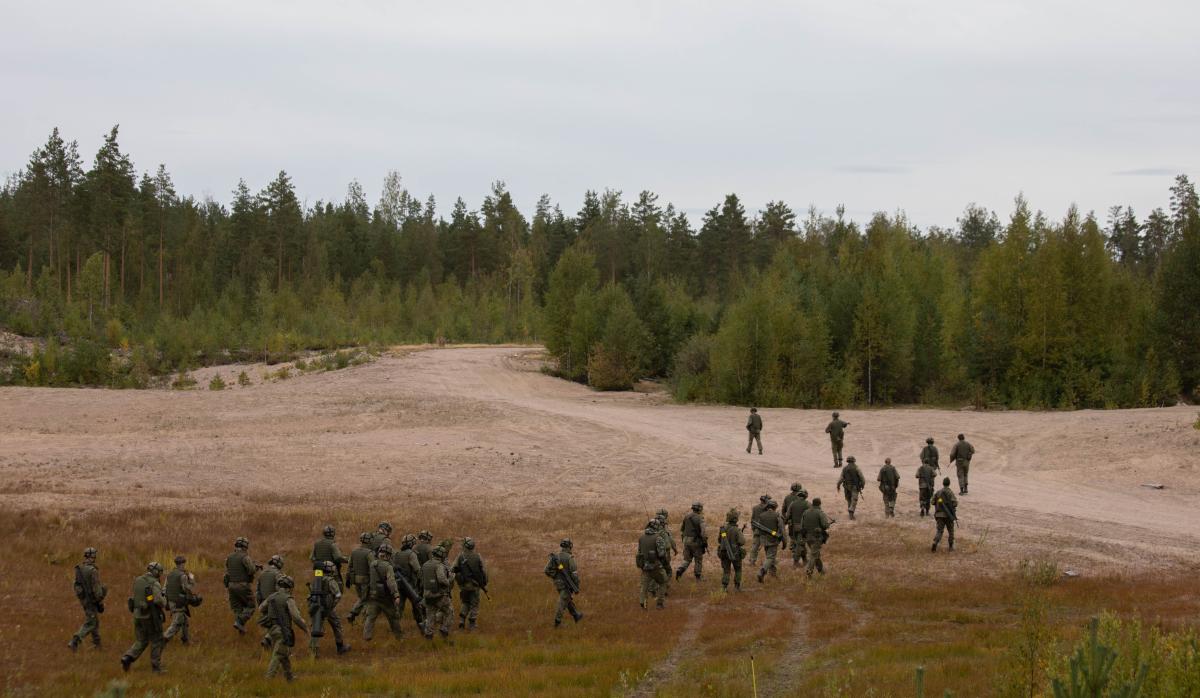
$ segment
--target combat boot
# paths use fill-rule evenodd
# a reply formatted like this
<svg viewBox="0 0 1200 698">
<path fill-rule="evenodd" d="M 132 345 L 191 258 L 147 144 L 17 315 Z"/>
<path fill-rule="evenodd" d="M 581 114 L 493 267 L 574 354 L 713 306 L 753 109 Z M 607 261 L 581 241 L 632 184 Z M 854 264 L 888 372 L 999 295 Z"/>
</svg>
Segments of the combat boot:
<svg viewBox="0 0 1200 698">
<path fill-rule="evenodd" d="M 581 612 L 576 611 L 572 616 L 574 623 L 579 623 L 585 615 Z"/>
<path fill-rule="evenodd" d="M 346 654 L 351 650 L 351 646 L 347 644 L 338 644 L 336 647 L 336 651 L 338 655 Z"/>
<path fill-rule="evenodd" d="M 123 655 L 120 659 L 120 663 L 123 671 L 127 674 L 133 661 L 133 659 L 127 655 Z"/>
<path fill-rule="evenodd" d="M 240 619 L 235 619 L 233 626 L 238 632 L 241 636 L 245 634 L 246 630 L 244 625 Z"/>
<path fill-rule="evenodd" d="M 680 580 L 682 575 L 684 571 L 684 568 L 680 568 L 675 571 L 675 580 L 678 581 Z"/>
<path fill-rule="evenodd" d="M 931 553 L 936 553 L 938 547 L 938 543 L 934 542 L 931 546 Z"/>
<path fill-rule="evenodd" d="M 741 591 L 741 586 L 740 581 L 735 581 L 735 590 L 737 591 Z"/>
<path fill-rule="evenodd" d="M 160 675 L 166 673 L 164 668 L 160 665 L 152 665 L 152 673 Z"/>
<path fill-rule="evenodd" d="M 463 629 L 465 628 L 466 620 L 466 616 L 464 615 L 460 615 L 460 622 L 458 623 L 458 627 L 459 629 Z"/>
<path fill-rule="evenodd" d="M 660 610 L 664 609 L 665 607 L 665 603 L 664 599 L 658 599 L 656 603 L 656 608 Z"/>
<path fill-rule="evenodd" d="M 727 583 L 723 583 L 721 587 L 723 592 L 726 593 L 728 592 L 728 585 Z"/>
<path fill-rule="evenodd" d="M 953 552 L 954 548 L 954 541 L 950 540 L 948 544 L 948 550 Z"/>
<path fill-rule="evenodd" d="M 555 618 L 553 627 L 556 629 L 560 627 L 562 623 L 561 619 Z"/>
<path fill-rule="evenodd" d="M 766 568 L 761 568 L 757 576 L 757 580 L 760 584 L 763 583 L 765 577 L 767 572 Z"/>
<path fill-rule="evenodd" d="M 468 619 L 468 624 L 467 629 L 470 631 L 474 631 L 477 627 L 477 623 L 476 619 Z"/>
<path fill-rule="evenodd" d="M 73 652 L 77 651 L 80 644 L 79 638 L 74 636 L 73 636 L 68 645 L 69 649 Z"/>
</svg>

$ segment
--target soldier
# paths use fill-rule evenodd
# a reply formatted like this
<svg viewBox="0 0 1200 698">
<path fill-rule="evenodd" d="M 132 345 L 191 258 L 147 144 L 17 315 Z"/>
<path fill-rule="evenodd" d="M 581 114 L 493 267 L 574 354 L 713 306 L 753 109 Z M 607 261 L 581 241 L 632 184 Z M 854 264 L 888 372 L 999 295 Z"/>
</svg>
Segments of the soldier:
<svg viewBox="0 0 1200 698">
<path fill-rule="evenodd" d="M 430 558 L 421 566 L 421 576 L 424 604 L 427 611 L 424 633 L 426 640 L 432 640 L 435 626 L 443 638 L 449 639 L 453 610 L 451 600 L 451 593 L 454 579 L 446 562 L 447 549 L 439 545 L 432 548 Z"/>
<path fill-rule="evenodd" d="M 934 443 L 933 437 L 928 437 L 920 455 L 920 462 L 928 465 L 936 471 L 940 472 L 939 457 L 939 453 Z"/>
<path fill-rule="evenodd" d="M 927 463 L 923 463 L 917 470 L 916 475 L 916 479 L 918 479 L 919 489 L 920 516 L 927 516 L 929 512 L 931 499 L 936 475 L 933 467 Z"/>
<path fill-rule="evenodd" d="M 174 558 L 175 568 L 167 575 L 165 591 L 167 606 L 172 615 L 172 621 L 164 635 L 164 640 L 168 641 L 178 633 L 181 643 L 187 645 L 190 641 L 190 606 L 199 605 L 201 598 L 193 593 L 195 581 L 194 575 L 186 570 L 186 558 L 180 554 Z"/>
<path fill-rule="evenodd" d="M 258 577 L 255 598 L 259 605 L 277 591 L 277 581 L 283 574 L 282 569 L 284 565 L 284 560 L 279 554 L 271 556 L 266 567 Z M 265 633 L 259 642 L 266 648 L 271 648 L 272 640 L 269 633 Z"/>
<path fill-rule="evenodd" d="M 752 526 L 752 541 L 749 564 L 753 566 L 757 564 L 758 555 L 763 543 L 762 534 L 756 528 Z M 759 516 L 765 511 L 768 503 L 772 499 L 768 493 L 760 496 L 759 504 L 755 505 L 752 509 L 751 522 L 758 520 Z"/>
<path fill-rule="evenodd" d="M 701 502 L 694 502 L 691 508 L 691 513 L 684 517 L 681 527 L 681 534 L 683 545 L 683 563 L 675 572 L 676 580 L 680 579 L 694 560 L 694 577 L 696 581 L 701 581 L 703 558 L 707 551 L 708 543 L 708 535 L 703 514 L 703 506 Z"/>
<path fill-rule="evenodd" d="M 763 424 L 756 407 L 751 407 L 746 427 L 748 431 L 748 444 L 746 450 L 747 453 L 751 453 L 751 446 L 757 442 L 758 452 L 759 456 L 763 454 L 761 435 Z"/>
<path fill-rule="evenodd" d="M 386 521 L 378 523 L 377 531 L 372 536 L 370 545 L 372 553 L 376 553 L 381 546 L 385 544 L 391 547 L 390 535 L 393 530 L 392 525 Z"/>
<path fill-rule="evenodd" d="M 319 638 L 324 636 L 322 625 L 327 621 L 333 631 L 337 655 L 341 655 L 350 651 L 350 647 L 344 640 L 341 620 L 336 611 L 336 607 L 342 596 L 342 587 L 338 580 L 336 563 L 328 560 L 314 563 L 313 578 L 307 585 L 309 591 L 308 602 L 308 609 L 311 622 L 310 640 L 309 644 L 311 655 L 316 659 L 319 655 Z"/>
<path fill-rule="evenodd" d="M 803 513 L 810 507 L 807 497 L 807 493 L 799 483 L 792 483 L 792 493 L 785 497 L 783 511 L 783 519 L 787 525 L 792 551 L 793 567 L 798 569 L 807 558 L 806 545 L 800 531 L 800 524 Z"/>
<path fill-rule="evenodd" d="M 842 453 L 845 428 L 849 426 L 849 423 L 841 420 L 838 412 L 833 412 L 831 421 L 827 426 L 824 432 L 830 435 L 831 445 L 835 469 L 842 467 Z"/>
<path fill-rule="evenodd" d="M 722 590 L 727 592 L 731 569 L 734 573 L 735 590 L 740 590 L 742 575 L 742 561 L 746 556 L 744 535 L 737 525 L 740 513 L 735 509 L 731 509 L 726 515 L 726 524 L 721 527 L 718 535 L 719 539 L 718 556 L 722 569 Z"/>
<path fill-rule="evenodd" d="M 225 561 L 226 571 L 222 581 L 228 592 L 230 607 L 235 617 L 233 626 L 239 633 L 244 635 L 246 631 L 245 624 L 252 616 L 256 606 L 252 586 L 256 572 L 261 569 L 261 565 L 255 564 L 248 554 L 249 542 L 246 537 L 238 537 L 234 543 L 234 550 Z"/>
<path fill-rule="evenodd" d="M 72 637 L 68 646 L 73 651 L 77 650 L 84 637 L 91 635 L 93 646 L 98 649 L 101 645 L 100 624 L 99 615 L 103 613 L 107 589 L 100 581 L 96 560 L 98 552 L 95 547 L 87 547 L 83 553 L 83 561 L 75 567 L 74 592 L 82 607 L 85 617 L 82 625 Z"/>
<path fill-rule="evenodd" d="M 314 569 L 318 569 L 316 564 L 328 561 L 335 564 L 335 576 L 340 590 L 346 587 L 342 572 L 342 566 L 349 562 L 349 558 L 345 557 L 341 552 L 335 541 L 336 533 L 335 527 L 327 524 L 322 531 L 322 538 L 314 543 L 313 550 L 310 556 L 310 561 L 314 563 Z"/>
<path fill-rule="evenodd" d="M 767 503 L 767 507 L 755 523 L 754 528 L 759 529 L 763 534 L 763 541 L 765 560 L 758 574 L 758 582 L 762 583 L 764 578 L 768 573 L 773 577 L 777 577 L 777 552 L 781 543 L 786 550 L 786 543 L 784 535 L 784 523 L 782 517 L 778 512 L 778 503 L 772 500 Z M 768 530 L 760 530 L 760 526 Z"/>
<path fill-rule="evenodd" d="M 576 624 L 583 618 L 583 613 L 578 611 L 573 600 L 574 595 L 580 593 L 580 578 L 577 565 L 572 555 L 573 545 L 572 541 L 568 538 L 560 541 L 560 552 L 556 554 L 551 553 L 543 573 L 552 579 L 558 596 L 558 600 L 554 620 L 554 628 L 561 627 L 563 612 L 569 612 Z"/>
<path fill-rule="evenodd" d="M 965 440 L 965 435 L 960 433 L 957 437 L 958 440 L 952 449 L 950 456 L 950 462 L 956 464 L 956 471 L 960 493 L 962 495 L 968 495 L 968 474 L 971 460 L 975 452 L 974 448 L 970 443 Z"/>
<path fill-rule="evenodd" d="M 135 640 L 122 656 L 120 661 L 123 671 L 128 672 L 131 665 L 148 646 L 150 650 L 152 672 L 162 673 L 161 659 L 165 641 L 163 635 L 166 601 L 161 585 L 163 566 L 157 562 L 152 562 L 147 565 L 147 572 L 134 580 L 129 601 L 129 606 L 133 616 Z"/>
<path fill-rule="evenodd" d="M 950 488 L 950 478 L 946 476 L 943 480 L 943 488 L 934 495 L 936 534 L 931 547 L 931 552 L 936 552 L 945 529 L 948 533 L 948 549 L 953 552 L 955 534 L 957 499 Z"/>
<path fill-rule="evenodd" d="M 883 501 L 886 517 L 895 518 L 895 504 L 897 497 L 897 491 L 900 481 L 899 475 L 890 458 L 886 458 L 885 463 L 881 468 L 877 477 L 878 485 L 883 497 Z"/>
<path fill-rule="evenodd" d="M 417 537 L 411 533 L 404 536 L 401 543 L 401 550 L 393 554 L 393 566 L 395 571 L 404 581 L 412 591 L 412 597 L 408 597 L 408 592 L 402 589 L 402 597 L 397 610 L 399 615 L 403 616 L 405 604 L 408 603 L 411 609 L 411 615 L 419 631 L 423 633 L 426 614 L 421 595 L 421 565 L 417 555 L 413 548 L 417 543 Z"/>
<path fill-rule="evenodd" d="M 846 460 L 846 465 L 841 473 L 836 487 L 843 491 L 846 501 L 850 520 L 855 520 L 855 511 L 860 493 L 865 487 L 865 478 L 861 471 L 858 467 L 854 456 L 849 456 Z"/>
<path fill-rule="evenodd" d="M 484 563 L 481 557 L 476 551 L 475 541 L 468 537 L 463 540 L 464 551 L 458 556 L 451 571 L 454 575 L 454 580 L 460 590 L 460 616 L 459 629 L 476 630 L 480 601 L 481 591 L 486 594 L 488 579 Z"/>
<path fill-rule="evenodd" d="M 374 627 L 377 617 L 381 614 L 385 617 L 392 633 L 397 640 L 402 639 L 402 632 L 399 621 L 397 608 L 401 597 L 394 576 L 394 570 L 390 561 L 394 552 L 390 545 L 383 543 L 376 552 L 376 557 L 370 567 L 368 600 L 365 610 L 366 617 L 363 628 L 363 639 L 368 642 L 372 639 Z"/>
<path fill-rule="evenodd" d="M 667 553 L 664 562 L 664 568 L 666 581 L 664 583 L 664 595 L 669 596 L 669 592 L 672 578 L 671 574 L 673 557 L 679 552 L 672 533 L 668 529 L 668 513 L 666 509 L 659 509 L 656 514 L 657 530 L 659 536 L 664 539 L 667 546 Z"/>
<path fill-rule="evenodd" d="M 285 680 L 291 683 L 296 677 L 292 670 L 290 659 L 291 650 L 295 643 L 294 624 L 308 634 L 309 630 L 292 595 L 294 581 L 290 576 L 281 575 L 277 581 L 277 589 L 257 607 L 262 618 L 259 622 L 267 628 L 272 650 L 266 675 L 268 679 L 273 678 L 279 670 L 283 669 Z"/>
<path fill-rule="evenodd" d="M 357 616 L 363 611 L 369 597 L 370 571 L 371 564 L 374 558 L 374 552 L 371 547 L 373 540 L 373 535 L 367 531 L 360 535 L 360 546 L 352 551 L 349 561 L 348 577 L 355 590 L 357 600 L 347 616 L 347 623 L 353 625 Z"/>
<path fill-rule="evenodd" d="M 647 524 L 643 534 L 639 539 L 636 560 L 637 567 L 641 570 L 640 601 L 641 608 L 646 609 L 646 601 L 649 594 L 655 594 L 657 608 L 664 608 L 667 574 L 664 569 L 668 554 L 667 542 L 660 534 L 657 520 L 652 519 Z"/>
<path fill-rule="evenodd" d="M 824 570 L 821 552 L 822 547 L 828 539 L 828 529 L 833 522 L 821 509 L 821 498 L 814 498 L 811 507 L 804 512 L 801 521 L 801 533 L 804 537 L 808 548 L 808 558 L 806 566 L 806 575 L 811 579 L 814 569 L 823 575 Z"/>
<path fill-rule="evenodd" d="M 431 558 L 433 536 L 431 532 L 424 530 L 417 535 L 418 542 L 414 545 L 413 549 L 417 557 L 418 564 L 422 566 Z"/>
</svg>

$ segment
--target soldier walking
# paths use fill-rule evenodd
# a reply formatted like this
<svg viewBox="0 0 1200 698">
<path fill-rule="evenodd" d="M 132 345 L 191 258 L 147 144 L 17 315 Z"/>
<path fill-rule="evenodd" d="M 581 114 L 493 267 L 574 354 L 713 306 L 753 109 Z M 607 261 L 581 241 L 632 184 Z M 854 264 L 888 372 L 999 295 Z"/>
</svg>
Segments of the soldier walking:
<svg viewBox="0 0 1200 698">
<path fill-rule="evenodd" d="M 824 569 L 821 553 L 822 547 L 828 539 L 828 530 L 833 521 L 822 511 L 820 498 L 814 498 L 811 507 L 804 512 L 801 521 L 801 532 L 805 539 L 808 549 L 808 558 L 806 566 L 806 575 L 811 579 L 814 569 L 823 575 Z"/>
<path fill-rule="evenodd" d="M 313 550 L 310 556 L 310 560 L 313 564 L 313 569 L 323 568 L 323 563 L 328 561 L 333 563 L 335 567 L 335 577 L 339 590 L 344 590 L 346 585 L 342 573 L 342 566 L 350 561 L 342 554 L 336 542 L 336 528 L 331 525 L 326 525 L 323 529 L 321 538 L 314 543 Z"/>
<path fill-rule="evenodd" d="M 721 526 L 718 535 L 719 541 L 718 556 L 722 569 L 722 589 L 726 592 L 730 580 L 731 570 L 734 574 L 734 583 L 736 591 L 741 589 L 742 571 L 742 561 L 746 555 L 744 534 L 738 526 L 739 513 L 736 509 L 732 509 L 727 513 L 725 525 Z"/>
<path fill-rule="evenodd" d="M 107 592 L 106 587 L 101 583 L 96 561 L 98 550 L 92 546 L 83 550 L 83 561 L 75 567 L 74 592 L 81 605 L 85 620 L 69 642 L 68 647 L 73 651 L 77 650 L 84 637 L 91 636 L 93 646 L 98 649 L 101 645 L 100 626 L 100 615 L 104 610 L 104 602 Z"/>
<path fill-rule="evenodd" d="M 166 640 L 163 636 L 166 602 L 161 585 L 163 567 L 158 561 L 147 564 L 146 573 L 136 578 L 132 586 L 130 601 L 134 627 L 135 641 L 125 652 L 120 660 L 123 671 L 128 672 L 131 666 L 141 655 L 146 648 L 150 648 L 151 665 L 153 673 L 162 673 L 161 659 Z"/>
<path fill-rule="evenodd" d="M 282 575 L 276 582 L 277 589 L 257 607 L 262 619 L 260 623 L 267 628 L 272 650 L 265 678 L 271 679 L 282 669 L 286 681 L 291 682 L 296 678 L 290 662 L 291 651 L 295 643 L 294 624 L 308 634 L 309 630 L 292 595 L 294 581 L 290 576 Z"/>
<path fill-rule="evenodd" d="M 638 542 L 638 550 L 636 558 L 637 567 L 641 570 L 640 605 L 645 610 L 648 595 L 655 595 L 657 609 L 665 608 L 666 574 L 663 566 L 670 565 L 667 561 L 668 548 L 665 540 L 660 534 L 657 520 L 650 520 Z"/>
<path fill-rule="evenodd" d="M 390 545 L 383 543 L 376 552 L 376 558 L 370 565 L 368 600 L 365 609 L 365 620 L 363 628 L 363 638 L 367 643 L 372 639 L 375 622 L 380 614 L 384 616 L 392 633 L 398 641 L 402 638 L 402 631 L 399 622 L 397 609 L 401 597 L 394 576 L 394 571 L 391 562 L 393 551 Z"/>
<path fill-rule="evenodd" d="M 277 591 L 278 579 L 283 576 L 282 569 L 284 565 L 284 560 L 279 554 L 271 556 L 266 566 L 258 577 L 255 595 L 256 603 L 260 606 L 268 598 Z M 270 648 L 272 642 L 269 633 L 265 633 L 259 642 L 266 648 Z"/>
<path fill-rule="evenodd" d="M 917 469 L 916 476 L 919 486 L 920 517 L 928 516 L 929 512 L 936 474 L 934 468 L 927 463 L 923 463 Z"/>
<path fill-rule="evenodd" d="M 885 463 L 881 468 L 877 477 L 878 485 L 883 497 L 885 517 L 890 518 L 895 518 L 895 506 L 900 477 L 890 458 L 886 458 Z"/>
<path fill-rule="evenodd" d="M 481 601 L 481 592 L 486 592 L 488 580 L 484 562 L 476 550 L 476 542 L 468 536 L 463 542 L 464 551 L 457 558 L 451 570 L 454 575 L 454 579 L 460 590 L 460 600 L 459 629 L 475 630 Z"/>
<path fill-rule="evenodd" d="M 939 453 L 934 443 L 933 437 L 927 437 L 926 444 L 923 448 L 920 455 L 920 463 L 928 465 L 936 471 L 940 472 L 939 457 Z"/>
<path fill-rule="evenodd" d="M 943 480 L 943 488 L 934 495 L 934 499 L 936 527 L 936 533 L 931 548 L 931 552 L 936 552 L 943 535 L 943 529 L 948 533 L 948 547 L 949 551 L 954 551 L 955 527 L 957 520 L 956 512 L 957 506 L 957 499 L 950 488 L 950 478 L 946 476 Z"/>
<path fill-rule="evenodd" d="M 326 560 L 314 563 L 313 578 L 307 585 L 309 593 L 308 600 L 308 608 L 311 625 L 309 645 L 311 655 L 316 659 L 319 655 L 319 639 L 324 636 L 323 624 L 328 623 L 334 634 L 336 651 L 339 656 L 350 651 L 350 646 L 345 642 L 341 620 L 336 611 L 336 607 L 342 597 L 343 591 L 337 575 L 337 565 L 332 561 Z"/>
<path fill-rule="evenodd" d="M 849 426 L 849 423 L 841 420 L 838 412 L 832 412 L 832 418 L 824 432 L 830 435 L 831 447 L 834 463 L 833 467 L 838 468 L 842 467 L 842 452 L 845 428 Z"/>
<path fill-rule="evenodd" d="M 357 596 L 357 600 L 347 616 L 347 623 L 353 625 L 357 616 L 363 611 L 369 597 L 370 569 L 375 553 L 371 546 L 373 541 L 373 534 L 364 531 L 360 536 L 360 546 L 352 551 L 349 561 L 348 576 Z"/>
<path fill-rule="evenodd" d="M 753 527 L 763 534 L 764 562 L 758 573 L 757 580 L 761 584 L 768 573 L 773 577 L 777 577 L 777 552 L 781 544 L 786 550 L 786 544 L 784 536 L 784 523 L 781 516 L 778 512 L 778 503 L 772 500 L 767 502 L 766 509 L 760 514 L 758 519 L 753 523 Z"/>
<path fill-rule="evenodd" d="M 393 554 L 393 566 L 395 571 L 407 585 L 409 589 L 402 589 L 402 597 L 399 603 L 398 612 L 399 616 L 403 616 L 406 602 L 411 607 L 411 615 L 419 631 L 423 633 L 426 616 L 426 612 L 421 593 L 421 564 L 414 548 L 417 543 L 417 537 L 409 532 L 402 539 L 400 551 Z"/>
<path fill-rule="evenodd" d="M 750 412 L 746 426 L 748 433 L 748 444 L 746 448 L 746 453 L 751 453 L 751 448 L 756 442 L 759 456 L 763 454 L 761 435 L 763 424 L 761 417 L 758 412 L 756 407 L 751 407 Z"/>
<path fill-rule="evenodd" d="M 249 541 L 244 537 L 238 537 L 234 543 L 234 550 L 225 561 L 226 572 L 222 581 L 227 590 L 230 607 L 235 617 L 233 626 L 239 633 L 244 635 L 246 631 L 245 624 L 253 615 L 257 604 L 252 589 L 254 578 L 261 565 L 256 565 L 248 555 Z"/>
<path fill-rule="evenodd" d="M 431 558 L 432 548 L 433 534 L 426 530 L 421 530 L 417 536 L 418 541 L 414 546 L 414 551 L 417 556 L 419 565 L 423 566 Z"/>
<path fill-rule="evenodd" d="M 547 564 L 544 570 L 545 575 L 552 579 L 558 596 L 554 620 L 554 628 L 560 628 L 564 612 L 569 612 L 573 620 L 577 623 L 583 618 L 583 613 L 578 611 L 572 597 L 580 591 L 580 580 L 577 564 L 572 555 L 573 543 L 568 537 L 560 542 L 560 550 L 557 554 L 551 553 Z"/>
<path fill-rule="evenodd" d="M 393 528 L 389 522 L 384 521 L 379 523 L 376 531 L 372 534 L 370 546 L 373 553 L 377 552 L 380 547 L 385 544 L 391 546 L 392 544 L 390 538 Z"/>
<path fill-rule="evenodd" d="M 800 524 L 803 513 L 810 507 L 807 497 L 807 493 L 799 483 L 793 483 L 791 493 L 784 499 L 783 516 L 784 521 L 787 525 L 789 537 L 792 550 L 793 568 L 800 568 L 807 558 L 806 544 L 800 532 Z"/>
<path fill-rule="evenodd" d="M 175 568 L 167 574 L 165 590 L 168 611 L 172 613 L 172 621 L 164 635 L 164 640 L 168 641 L 176 635 L 180 635 L 180 642 L 186 646 L 190 641 L 190 606 L 199 605 L 201 598 L 193 593 L 195 580 L 193 575 L 186 570 L 187 559 L 180 554 L 174 558 Z"/>
<path fill-rule="evenodd" d="M 849 456 L 846 460 L 846 464 L 840 475 L 837 486 L 843 493 L 845 497 L 850 520 L 855 520 L 855 512 L 861 491 L 865 488 L 865 477 L 858 467 L 854 456 Z"/>
<path fill-rule="evenodd" d="M 424 635 L 427 640 L 432 640 L 435 626 L 443 638 L 449 638 L 453 613 L 451 594 L 454 579 L 446 562 L 447 549 L 439 545 L 431 549 L 431 558 L 422 565 L 421 574 L 424 604 L 427 612 Z"/>
<path fill-rule="evenodd" d="M 681 534 L 683 545 L 683 563 L 675 572 L 676 580 L 680 579 L 694 560 L 694 576 L 696 581 L 700 581 L 702 577 L 703 558 L 707 551 L 708 543 L 708 535 L 703 514 L 703 504 L 699 502 L 693 502 L 690 513 L 685 516 L 681 525 Z"/>
<path fill-rule="evenodd" d="M 671 574 L 673 557 L 678 553 L 678 548 L 673 536 L 668 527 L 668 513 L 666 509 L 659 509 L 656 515 L 655 520 L 659 537 L 663 539 L 668 551 L 663 562 L 665 579 L 663 592 L 665 596 L 669 596 L 672 578 Z"/>
<path fill-rule="evenodd" d="M 950 462 L 955 464 L 960 495 L 968 495 L 968 474 L 971 461 L 975 452 L 974 448 L 965 438 L 964 434 L 960 433 L 950 455 Z"/>
<path fill-rule="evenodd" d="M 760 531 L 753 524 L 767 508 L 767 504 L 772 500 L 769 494 L 760 495 L 759 503 L 752 508 L 751 520 L 752 540 L 749 563 L 752 567 L 756 565 L 758 557 L 759 551 L 763 544 L 763 537 Z"/>
</svg>

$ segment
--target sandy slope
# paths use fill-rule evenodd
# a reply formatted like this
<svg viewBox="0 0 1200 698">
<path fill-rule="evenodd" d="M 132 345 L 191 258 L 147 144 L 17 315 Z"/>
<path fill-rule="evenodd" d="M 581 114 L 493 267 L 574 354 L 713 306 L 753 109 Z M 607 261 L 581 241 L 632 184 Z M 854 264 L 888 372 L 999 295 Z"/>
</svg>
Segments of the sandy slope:
<svg viewBox="0 0 1200 698">
<path fill-rule="evenodd" d="M 711 516 L 734 504 L 747 509 L 763 491 L 782 497 L 791 481 L 800 480 L 844 519 L 824 430 L 826 411 L 764 409 L 766 456 L 745 454 L 744 408 L 672 405 L 659 393 L 602 394 L 539 374 L 534 350 L 509 347 L 432 350 L 382 359 L 364 366 L 223 392 L 0 389 L 0 502 L 11 507 L 93 508 L 145 505 L 226 507 L 233 503 L 270 498 L 312 499 L 320 490 L 402 506 L 411 498 L 504 509 L 564 506 L 578 502 L 645 510 L 665 504 L 679 513 L 694 499 L 704 499 Z M 978 450 L 972 469 L 972 493 L 961 506 L 968 533 L 984 531 L 1005 545 L 1057 550 L 1076 562 L 1188 565 L 1200 561 L 1200 432 L 1192 429 L 1195 407 L 1153 410 L 983 413 L 917 409 L 842 412 L 850 424 L 845 445 L 872 479 L 884 456 L 891 456 L 904 476 L 900 502 L 907 525 L 914 525 L 916 457 L 927 434 L 937 439 L 945 466 L 955 433 L 965 431 Z M 879 518 L 878 494 L 869 486 L 864 517 Z M 1168 486 L 1163 491 L 1140 487 L 1151 480 Z"/>
</svg>

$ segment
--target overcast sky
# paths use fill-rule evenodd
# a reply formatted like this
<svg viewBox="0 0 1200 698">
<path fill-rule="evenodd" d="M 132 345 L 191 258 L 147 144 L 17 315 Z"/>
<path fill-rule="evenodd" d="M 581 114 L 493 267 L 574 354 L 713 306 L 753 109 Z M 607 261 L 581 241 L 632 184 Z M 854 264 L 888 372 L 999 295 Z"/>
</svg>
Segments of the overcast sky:
<svg viewBox="0 0 1200 698">
<path fill-rule="evenodd" d="M 504 179 L 527 214 L 543 192 L 574 213 L 585 189 L 615 188 L 632 198 L 644 188 L 688 211 L 701 212 L 736 191 L 752 213 L 771 199 L 830 212 L 841 202 L 855 219 L 902 208 L 918 226 L 951 225 L 969 201 L 1008 215 L 1013 196 L 1023 190 L 1032 204 L 1058 219 L 1071 202 L 1101 215 L 1112 204 L 1131 204 L 1140 216 L 1166 203 L 1173 175 L 1200 169 L 1200 4 L 1193 0 L 1129 1 L 992 0 L 767 2 L 309 2 L 94 2 L 0 0 L 0 173 L 17 171 L 56 124 L 90 162 L 107 128 L 120 122 L 122 145 L 141 171 L 165 162 L 180 192 L 226 200 L 240 176 L 256 191 L 282 168 L 291 173 L 302 200 L 343 199 L 349 180 L 359 179 L 374 204 L 385 172 L 395 168 L 413 194 L 435 194 L 444 213 L 459 194 L 475 209 L 493 180 Z"/>
</svg>

